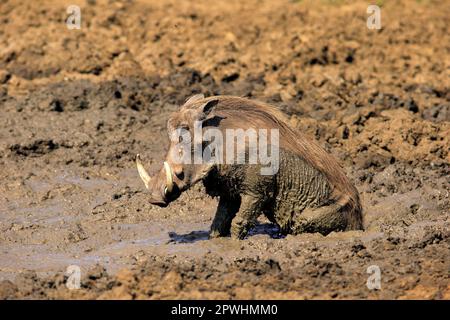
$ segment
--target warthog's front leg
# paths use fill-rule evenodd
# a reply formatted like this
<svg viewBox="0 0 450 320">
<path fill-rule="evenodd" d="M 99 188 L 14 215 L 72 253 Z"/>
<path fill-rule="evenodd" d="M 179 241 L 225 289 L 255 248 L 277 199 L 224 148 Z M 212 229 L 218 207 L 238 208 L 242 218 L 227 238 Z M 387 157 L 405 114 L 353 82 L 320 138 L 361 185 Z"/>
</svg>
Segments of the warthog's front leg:
<svg viewBox="0 0 450 320">
<path fill-rule="evenodd" d="M 227 236 L 230 234 L 231 221 L 235 216 L 239 209 L 240 201 L 236 199 L 231 199 L 221 196 L 219 202 L 215 216 L 211 226 L 210 234 L 210 238 L 214 238 L 218 237 Z"/>
<path fill-rule="evenodd" d="M 242 197 L 240 209 L 232 221 L 231 226 L 231 234 L 232 238 L 239 239 L 244 239 L 248 232 L 256 223 L 257 218 L 261 213 L 262 204 L 262 200 L 258 197 L 253 195 L 244 195 Z"/>
</svg>

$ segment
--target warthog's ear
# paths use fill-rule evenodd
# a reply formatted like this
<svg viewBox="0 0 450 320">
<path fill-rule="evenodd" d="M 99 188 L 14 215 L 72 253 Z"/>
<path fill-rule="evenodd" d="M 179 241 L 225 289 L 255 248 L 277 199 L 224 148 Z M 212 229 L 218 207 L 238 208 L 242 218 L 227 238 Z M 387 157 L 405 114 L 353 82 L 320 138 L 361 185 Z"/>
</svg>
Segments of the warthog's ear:
<svg viewBox="0 0 450 320">
<path fill-rule="evenodd" d="M 213 110 L 218 103 L 219 101 L 218 99 L 214 99 L 205 103 L 201 108 L 203 115 L 202 119 L 203 118 L 206 118 Z"/>
<path fill-rule="evenodd" d="M 204 99 L 206 97 L 202 94 L 196 94 L 187 99 L 185 103 L 184 103 L 185 105 L 193 103 L 200 100 Z"/>
</svg>

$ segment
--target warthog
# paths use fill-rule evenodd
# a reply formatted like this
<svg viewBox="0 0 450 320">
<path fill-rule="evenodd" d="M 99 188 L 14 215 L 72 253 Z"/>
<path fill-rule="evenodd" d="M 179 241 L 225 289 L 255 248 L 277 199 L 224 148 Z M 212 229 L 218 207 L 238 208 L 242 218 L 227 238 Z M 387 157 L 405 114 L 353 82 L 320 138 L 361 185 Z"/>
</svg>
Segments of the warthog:
<svg viewBox="0 0 450 320">
<path fill-rule="evenodd" d="M 179 110 L 170 116 L 167 127 L 171 142 L 164 165 L 156 175 L 150 177 L 141 163 L 138 155 L 136 159 L 139 174 L 150 193 L 150 203 L 164 207 L 179 197 L 181 193 L 200 181 L 204 184 L 207 194 L 219 198 L 217 210 L 211 226 L 210 237 L 217 237 L 230 235 L 234 238 L 243 239 L 255 224 L 259 215 L 263 213 L 272 222 L 277 224 L 283 234 L 309 232 L 318 232 L 325 235 L 331 232 L 363 228 L 362 208 L 357 190 L 348 179 L 337 161 L 314 141 L 308 138 L 301 132 L 289 126 L 285 116 L 273 106 L 234 96 L 217 96 L 206 98 L 202 95 L 194 95 Z M 211 161 L 180 161 L 180 159 L 194 159 L 195 147 L 204 153 L 212 146 L 202 140 L 196 140 L 194 126 L 200 122 L 200 134 L 211 128 L 221 132 L 225 138 L 230 136 L 224 132 L 233 129 L 253 129 L 254 133 L 262 129 L 278 134 L 279 140 L 270 144 L 271 152 L 278 152 L 278 163 L 273 174 L 261 174 L 262 163 Z M 248 139 L 236 145 L 238 152 L 242 150 L 247 158 L 256 151 Z M 213 152 L 223 151 L 223 147 L 209 153 L 215 160 L 229 158 L 230 148 L 220 157 Z M 186 133 L 193 135 L 193 144 L 185 137 Z"/>
</svg>

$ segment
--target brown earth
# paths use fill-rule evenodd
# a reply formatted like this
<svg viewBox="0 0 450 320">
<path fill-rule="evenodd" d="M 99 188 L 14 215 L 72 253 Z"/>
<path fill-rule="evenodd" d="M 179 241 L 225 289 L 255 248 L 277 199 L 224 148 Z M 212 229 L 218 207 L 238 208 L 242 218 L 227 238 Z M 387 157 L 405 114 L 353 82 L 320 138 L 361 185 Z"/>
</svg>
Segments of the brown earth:
<svg viewBox="0 0 450 320">
<path fill-rule="evenodd" d="M 450 299 L 450 199 L 449 195 L 450 77 L 450 7 L 448 1 L 381 1 L 382 30 L 367 29 L 367 1 L 204 1 L 14 1 L 0 1 L 0 251 L 0 298 L 73 298 L 176 299 L 180 298 L 233 299 L 380 299 Z M 141 153 L 152 171 L 160 166 L 168 143 L 164 120 L 188 97 L 195 93 L 242 95 L 272 103 L 289 114 L 293 125 L 308 133 L 338 157 L 363 196 L 366 231 L 334 233 L 327 236 L 316 234 L 280 237 L 276 227 L 263 220 L 246 240 L 238 241 L 227 238 L 208 240 L 208 231 L 217 201 L 206 197 L 198 186 L 164 209 L 150 205 L 134 164 L 135 153 Z M 66 7 L 76 2 L 82 9 L 82 30 L 68 30 L 65 25 Z M 66 289 L 68 265 L 81 266 L 81 290 Z M 366 285 L 369 265 L 380 266 L 381 290 L 369 290 Z"/>
</svg>

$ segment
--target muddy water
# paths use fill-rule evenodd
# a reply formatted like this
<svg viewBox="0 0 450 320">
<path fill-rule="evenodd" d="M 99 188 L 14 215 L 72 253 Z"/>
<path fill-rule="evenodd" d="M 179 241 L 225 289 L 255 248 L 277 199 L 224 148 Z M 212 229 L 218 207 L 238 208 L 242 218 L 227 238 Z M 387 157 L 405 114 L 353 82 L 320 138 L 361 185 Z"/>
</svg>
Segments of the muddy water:
<svg viewBox="0 0 450 320">
<path fill-rule="evenodd" d="M 75 245 L 55 254 L 51 239 L 33 240 L 28 243 L 4 246 L 0 267 L 2 278 L 9 279 L 17 273 L 25 270 L 32 269 L 38 272 L 59 271 L 70 265 L 77 265 L 87 269 L 97 264 L 102 264 L 106 266 L 108 271 L 115 271 L 127 265 L 120 258 L 128 253 L 144 250 L 149 252 L 161 250 L 169 252 L 183 252 L 187 250 L 190 254 L 203 251 L 196 246 L 176 248 L 176 246 L 157 249 L 169 243 L 188 243 L 208 239 L 208 223 L 192 223 L 183 224 L 172 230 L 159 223 L 152 223 L 150 214 L 148 223 L 119 223 L 114 225 L 115 234 L 110 237 L 117 238 L 117 242 L 106 243 L 96 238 L 91 241 L 86 236 L 84 230 L 80 227 L 63 239 L 71 244 L 84 240 L 83 247 L 89 248 L 80 253 L 80 247 Z M 75 172 L 54 170 L 52 177 L 42 180 L 34 178 L 24 184 L 24 188 L 29 188 L 32 194 L 42 194 L 46 195 L 56 186 L 62 189 L 77 191 L 66 196 L 48 200 L 44 206 L 37 204 L 33 201 L 27 205 L 19 200 L 11 201 L 9 206 L 1 209 L 2 222 L 11 223 L 11 230 L 16 231 L 27 229 L 39 229 L 43 227 L 50 232 L 54 231 L 55 237 L 70 225 L 79 226 L 85 222 L 84 214 L 89 214 L 118 195 L 110 195 L 114 190 L 129 186 L 131 180 L 140 184 L 135 169 L 123 171 L 120 175 L 119 182 L 100 178 L 85 178 Z M 130 239 L 122 240 L 121 234 L 129 234 L 134 236 Z M 79 199 L 77 193 L 90 194 L 88 198 Z M 35 238 L 39 238 L 39 230 Z"/>
<path fill-rule="evenodd" d="M 80 298 L 171 299 L 190 298 L 222 299 L 323 298 L 450 299 L 449 273 L 450 267 L 450 168 L 449 164 L 450 100 L 448 54 L 449 7 L 443 2 L 394 1 L 382 5 L 383 31 L 370 31 L 365 27 L 367 2 L 331 3 L 315 1 L 229 1 L 212 5 L 210 1 L 178 2 L 169 0 L 154 2 L 90 2 L 81 6 L 87 24 L 75 33 L 61 25 L 62 4 L 10 1 L 1 5 L 0 60 L 0 298 Z M 167 148 L 166 119 L 186 98 L 199 91 L 206 95 L 229 94 L 267 101 L 286 112 L 292 125 L 310 135 L 337 157 L 362 195 L 366 231 L 333 233 L 325 237 L 317 234 L 281 237 L 276 226 L 263 219 L 243 242 L 227 238 L 208 240 L 208 230 L 218 201 L 207 197 L 198 185 L 166 208 L 151 207 L 135 168 L 134 156 L 140 153 L 148 170 L 154 172 L 161 166 Z M 70 291 L 66 287 L 68 265 L 81 266 L 81 289 Z M 376 265 L 381 269 L 381 290 L 367 288 L 368 267 Z M 32 21 L 27 20 L 30 12 L 36 12 Z"/>
</svg>

